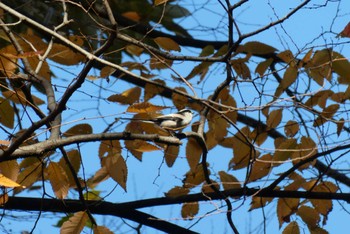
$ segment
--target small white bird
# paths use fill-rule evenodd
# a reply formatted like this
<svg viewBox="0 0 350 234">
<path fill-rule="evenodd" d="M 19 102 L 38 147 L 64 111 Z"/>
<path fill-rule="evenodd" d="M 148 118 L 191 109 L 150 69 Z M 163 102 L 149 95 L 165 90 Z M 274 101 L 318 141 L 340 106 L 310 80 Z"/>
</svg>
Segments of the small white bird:
<svg viewBox="0 0 350 234">
<path fill-rule="evenodd" d="M 172 131 L 176 131 L 184 128 L 191 123 L 193 117 L 193 113 L 191 110 L 187 109 L 183 109 L 179 111 L 180 112 L 164 115 L 163 115 L 150 119 L 142 119 L 124 118 L 120 118 L 118 119 L 123 119 L 139 121 L 153 123 L 157 124 L 159 126 L 164 129 Z"/>
</svg>

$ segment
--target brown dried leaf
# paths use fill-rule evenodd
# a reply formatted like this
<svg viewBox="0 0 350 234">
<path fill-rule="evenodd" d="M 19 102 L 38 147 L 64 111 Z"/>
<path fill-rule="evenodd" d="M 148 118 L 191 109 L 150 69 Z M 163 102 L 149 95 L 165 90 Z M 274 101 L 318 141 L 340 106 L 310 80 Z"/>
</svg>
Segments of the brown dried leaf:
<svg viewBox="0 0 350 234">
<path fill-rule="evenodd" d="M 220 179 L 222 183 L 224 190 L 237 189 L 241 188 L 241 185 L 239 181 L 234 176 L 227 173 L 223 171 L 219 171 L 218 173 L 220 177 Z"/>
<path fill-rule="evenodd" d="M 159 86 L 152 84 L 148 83 L 145 85 L 144 94 L 144 100 L 147 101 L 157 95 L 164 91 L 164 88 L 160 87 L 166 85 L 166 82 L 160 79 L 156 79 L 152 81 L 160 84 L 160 86 Z"/>
<path fill-rule="evenodd" d="M 297 67 L 293 66 L 289 66 L 286 70 L 283 76 L 283 78 L 280 84 L 283 90 L 287 89 L 288 87 L 294 83 L 298 75 L 298 71 Z"/>
<path fill-rule="evenodd" d="M 79 135 L 91 134 L 93 131 L 92 126 L 89 124 L 86 123 L 82 124 L 78 124 L 72 127 L 65 132 L 64 131 L 63 136 L 67 137 Z"/>
<path fill-rule="evenodd" d="M 281 122 L 283 109 L 279 109 L 271 111 L 269 115 L 267 117 L 267 121 L 266 125 L 270 128 L 276 128 L 280 123 Z"/>
<path fill-rule="evenodd" d="M 162 69 L 167 69 L 172 66 L 173 62 L 173 60 L 166 59 L 162 57 L 158 56 L 156 57 L 151 57 L 149 65 L 152 70 L 155 69 L 161 70 Z"/>
<path fill-rule="evenodd" d="M 23 188 L 28 188 L 39 179 L 42 174 L 42 166 L 41 162 L 37 161 L 35 162 L 34 162 L 23 170 L 19 174 L 16 182 L 22 185 L 22 189 L 21 187 L 15 188 L 14 190 L 15 194 L 20 192 L 24 189 Z"/>
<path fill-rule="evenodd" d="M 129 106 L 126 111 L 132 113 L 150 113 L 157 112 L 161 110 L 165 109 L 168 107 L 154 105 L 148 102 L 144 102 L 140 103 L 135 103 Z"/>
<path fill-rule="evenodd" d="M 118 102 L 122 104 L 128 104 L 130 105 L 134 103 L 139 100 L 141 93 L 141 88 L 139 87 L 136 87 L 129 89 L 120 94 L 115 94 L 108 97 L 107 100 L 113 102 Z"/>
<path fill-rule="evenodd" d="M 276 147 L 276 151 L 274 155 L 273 156 L 273 161 L 284 161 L 290 158 L 293 153 L 293 150 L 297 149 L 297 143 L 296 139 L 292 138 L 290 139 L 286 139 L 282 142 Z"/>
<path fill-rule="evenodd" d="M 243 45 L 239 46 L 236 52 L 240 52 L 249 53 L 256 55 L 262 55 L 271 54 L 277 51 L 277 49 L 271 46 L 258 41 L 250 41 L 252 42 L 248 42 Z"/>
<path fill-rule="evenodd" d="M 299 124 L 295 121 L 291 120 L 287 122 L 284 128 L 284 131 L 287 137 L 292 137 L 296 135 L 296 134 L 299 130 Z"/>
<path fill-rule="evenodd" d="M 176 43 L 173 39 L 165 37 L 158 37 L 154 39 L 154 41 L 158 46 L 167 51 L 171 51 L 172 50 L 180 52 L 181 50 L 181 49 L 178 43 Z"/>
<path fill-rule="evenodd" d="M 101 78 L 105 78 L 113 74 L 116 70 L 116 69 L 109 66 L 107 66 L 103 67 L 100 71 L 100 76 Z"/>
<path fill-rule="evenodd" d="M 271 154 L 265 154 L 259 158 L 259 161 L 255 161 L 252 166 L 251 172 L 249 177 L 249 181 L 255 181 L 262 178 L 268 174 L 270 172 L 272 165 L 270 162 L 262 162 L 265 161 L 272 161 L 272 157 Z"/>
<path fill-rule="evenodd" d="M 69 162 L 73 168 L 76 174 L 78 172 L 81 164 L 81 156 L 79 151 L 77 150 L 73 150 L 68 152 L 67 153 L 67 157 L 68 155 Z M 58 163 L 60 167 L 64 170 L 68 178 L 70 188 L 71 187 L 76 187 L 76 183 L 74 179 L 74 177 L 64 157 L 62 157 Z"/>
<path fill-rule="evenodd" d="M 296 212 L 299 205 L 299 198 L 279 198 L 277 204 L 277 214 L 279 222 L 279 226 L 281 227 L 284 222 L 289 222 L 290 220 L 290 216 Z"/>
<path fill-rule="evenodd" d="M 198 143 L 194 138 L 189 138 L 186 147 L 186 157 L 191 171 L 195 171 L 200 160 L 202 153 L 202 149 Z"/>
<path fill-rule="evenodd" d="M 172 99 L 173 103 L 178 110 L 184 109 L 186 106 L 188 102 L 188 98 L 182 95 L 178 94 L 175 92 L 173 92 L 172 95 Z M 187 93 L 186 89 L 183 87 L 176 87 L 175 90 L 177 90 L 181 91 L 185 93 Z"/>
<path fill-rule="evenodd" d="M 127 176 L 128 172 L 126 163 L 123 157 L 119 154 L 115 155 L 110 155 L 106 157 L 104 157 L 102 163 L 104 167 L 106 167 L 107 170 L 112 179 L 115 180 L 126 192 L 126 188 Z"/>
<path fill-rule="evenodd" d="M 0 123 L 4 125 L 4 126 L 12 129 L 14 125 L 14 114 L 15 116 L 14 110 L 9 101 L 10 100 L 3 99 L 1 96 L 0 99 Z"/>
<path fill-rule="evenodd" d="M 249 211 L 259 208 L 266 206 L 267 204 L 271 202 L 274 198 L 270 197 L 272 198 L 266 197 L 267 198 L 263 197 L 259 197 L 253 196 L 255 197 L 252 197 L 251 205 L 249 209 Z"/>
<path fill-rule="evenodd" d="M 111 231 L 111 230 L 104 226 L 94 226 L 93 230 L 93 234 L 112 234 L 115 233 Z"/>
<path fill-rule="evenodd" d="M 88 220 L 88 215 L 87 213 L 83 211 L 80 211 L 76 213 L 61 225 L 60 234 L 77 234 L 81 233 L 81 232 L 85 226 Z"/>
<path fill-rule="evenodd" d="M 159 150 L 161 149 L 156 146 L 145 141 L 141 140 L 133 140 L 133 142 L 134 150 L 138 152 L 150 152 Z"/>
<path fill-rule="evenodd" d="M 2 93 L 5 98 L 9 99 L 14 102 L 19 104 L 23 104 L 28 105 L 29 103 L 29 102 L 26 98 L 24 93 L 20 90 L 6 90 L 8 91 L 3 91 Z M 33 95 L 32 94 L 32 98 L 35 104 L 37 105 L 41 105 L 45 103 L 43 100 Z"/>
<path fill-rule="evenodd" d="M 193 219 L 196 214 L 197 214 L 199 210 L 199 206 L 198 202 L 192 202 L 190 203 L 184 203 L 181 210 L 181 214 L 184 219 Z"/>
<path fill-rule="evenodd" d="M 133 11 L 130 11 L 122 13 L 122 16 L 135 22 L 139 22 L 141 18 L 141 17 L 137 12 Z"/>
<path fill-rule="evenodd" d="M 202 188 L 202 192 L 206 194 L 214 192 L 220 190 L 220 184 L 218 182 L 211 180 L 211 185 L 207 184 L 206 180 L 203 184 Z M 215 190 L 211 187 L 213 186 L 218 190 Z"/>
<path fill-rule="evenodd" d="M 171 189 L 166 193 L 165 194 L 166 197 L 170 197 L 173 198 L 186 195 L 190 192 L 190 189 L 178 186 L 175 187 Z"/>
<path fill-rule="evenodd" d="M 69 182 L 68 177 L 64 170 L 58 163 L 54 162 L 50 162 L 46 170 L 48 174 L 48 177 L 50 181 L 52 188 L 55 194 L 58 199 L 63 199 L 67 196 L 69 188 Z"/>
<path fill-rule="evenodd" d="M 264 61 L 259 63 L 256 68 L 255 71 L 255 73 L 257 73 L 261 76 L 259 77 L 263 77 L 266 71 L 272 63 L 273 62 L 273 58 L 270 58 Z"/>
<path fill-rule="evenodd" d="M 165 156 L 164 154 L 165 161 L 168 167 L 172 167 L 174 163 L 178 156 L 180 147 L 175 145 L 167 145 L 165 151 Z"/>
<path fill-rule="evenodd" d="M 195 186 L 200 184 L 205 181 L 204 173 L 203 168 L 201 164 L 199 164 L 195 167 L 197 168 L 193 171 L 190 170 L 190 171 L 186 173 L 184 181 L 184 187 L 189 188 L 195 187 Z M 208 173 L 210 174 L 209 170 Z"/>
<path fill-rule="evenodd" d="M 284 229 L 282 233 L 283 234 L 299 234 L 300 232 L 300 230 L 297 222 L 295 221 L 293 221 L 289 223 Z"/>
<path fill-rule="evenodd" d="M 320 220 L 320 218 L 319 214 L 314 208 L 307 206 L 302 206 L 297 210 L 296 214 L 301 217 L 303 221 L 307 224 L 310 229 L 316 228 L 317 227 Z"/>
<path fill-rule="evenodd" d="M 19 166 L 17 162 L 18 161 L 12 160 L 10 161 L 5 161 L 0 163 L 0 172 L 5 176 L 10 179 L 14 181 L 17 181 L 17 179 L 19 172 Z"/>
</svg>

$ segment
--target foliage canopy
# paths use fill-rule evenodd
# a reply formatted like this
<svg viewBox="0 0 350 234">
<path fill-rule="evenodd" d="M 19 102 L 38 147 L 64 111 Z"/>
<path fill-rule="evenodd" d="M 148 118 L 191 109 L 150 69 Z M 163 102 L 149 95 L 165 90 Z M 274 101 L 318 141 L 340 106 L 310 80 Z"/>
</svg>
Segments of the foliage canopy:
<svg viewBox="0 0 350 234">
<path fill-rule="evenodd" d="M 340 17 L 343 1 L 328 1 L 324 4 L 302 1 L 281 6 L 277 3 L 252 3 L 246 0 L 236 1 L 186 1 L 156 0 L 38 1 L 6 0 L 0 2 L 0 183 L 3 188 L 1 202 L 5 217 L 10 210 L 52 212 L 69 215 L 56 217 L 61 233 L 77 233 L 89 228 L 95 233 L 108 233 L 146 226 L 170 233 L 186 233 L 205 232 L 206 226 L 197 220 L 207 219 L 218 212 L 226 214 L 225 221 L 235 234 L 243 225 L 234 222 L 234 217 L 247 210 L 254 212 L 262 210 L 261 221 L 267 223 L 264 212 L 265 207 L 274 207 L 276 220 L 283 233 L 298 233 L 306 228 L 310 233 L 327 233 L 327 220 L 334 206 L 333 201 L 349 201 L 350 194 L 344 192 L 350 185 L 349 177 L 341 170 L 345 165 L 350 146 L 348 106 L 350 97 L 350 63 L 346 57 L 350 34 L 349 25 L 342 25 L 343 30 L 334 31 L 333 25 Z M 320 11 L 332 9 L 337 13 L 328 19 L 330 26 L 306 43 L 291 38 L 287 24 L 304 11 Z M 136 120 L 153 118 L 161 113 L 173 112 L 185 108 L 193 109 L 198 114 L 191 125 L 182 132 L 172 133 L 147 122 Z M 159 217 L 139 209 L 164 205 L 173 206 L 181 204 L 179 215 L 184 223 L 178 224 L 171 223 L 171 218 Z M 133 178 L 136 164 L 142 166 L 152 156 L 161 158 L 161 164 L 150 173 L 144 168 L 144 178 L 151 186 L 142 186 L 143 181 Z M 268 15 L 253 27 L 239 17 L 245 13 L 245 6 L 258 13 L 261 6 L 268 10 Z M 155 188 L 165 196 L 154 193 L 152 199 L 140 199 L 144 191 L 137 193 L 133 202 L 126 202 L 119 196 L 132 193 L 129 188 L 133 182 L 140 189 L 152 192 Z M 110 215 L 121 218 L 120 226 L 101 225 L 98 215 Z M 167 176 L 165 171 L 175 173 L 176 178 L 168 176 L 165 190 L 155 185 L 154 180 Z M 279 38 L 274 41 L 264 40 L 269 34 Z M 139 227 L 132 227 L 124 219 L 138 223 Z M 217 24 L 213 26 L 207 15 L 211 15 Z M 122 119 L 131 116 L 130 122 Z"/>
</svg>

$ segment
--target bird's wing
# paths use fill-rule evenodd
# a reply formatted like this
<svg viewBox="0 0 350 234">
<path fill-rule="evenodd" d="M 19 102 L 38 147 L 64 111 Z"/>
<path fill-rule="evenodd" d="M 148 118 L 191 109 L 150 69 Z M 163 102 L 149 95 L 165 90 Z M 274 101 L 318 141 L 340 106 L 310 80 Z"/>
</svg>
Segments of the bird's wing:
<svg viewBox="0 0 350 234">
<path fill-rule="evenodd" d="M 184 116 L 180 114 L 168 114 L 170 115 L 165 115 L 154 118 L 156 120 L 175 120 L 182 119 Z"/>
</svg>

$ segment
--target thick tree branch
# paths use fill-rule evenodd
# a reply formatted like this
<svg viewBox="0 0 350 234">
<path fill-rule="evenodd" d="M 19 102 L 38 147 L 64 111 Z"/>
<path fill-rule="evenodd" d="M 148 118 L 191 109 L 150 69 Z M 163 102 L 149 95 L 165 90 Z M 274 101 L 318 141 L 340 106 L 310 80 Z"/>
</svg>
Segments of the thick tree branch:
<svg viewBox="0 0 350 234">
<path fill-rule="evenodd" d="M 20 147 L 12 153 L 11 158 L 5 158 L 1 155 L 5 152 L 0 148 L 0 162 L 22 158 L 34 156 L 39 156 L 47 152 L 52 151 L 60 147 L 61 147 L 73 144 L 77 144 L 86 142 L 90 142 L 106 140 L 136 140 L 134 139 L 149 141 L 171 145 L 181 145 L 182 143 L 178 138 L 172 137 L 161 136 L 156 134 L 137 134 L 125 132 L 120 133 L 109 133 L 89 134 L 73 136 L 65 138 L 57 139 L 53 139 L 27 146 Z"/>
</svg>

